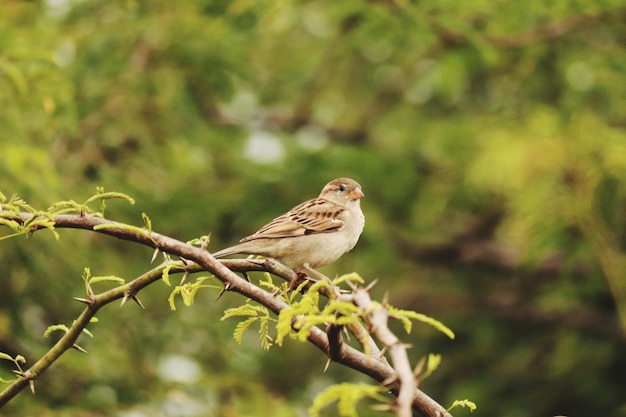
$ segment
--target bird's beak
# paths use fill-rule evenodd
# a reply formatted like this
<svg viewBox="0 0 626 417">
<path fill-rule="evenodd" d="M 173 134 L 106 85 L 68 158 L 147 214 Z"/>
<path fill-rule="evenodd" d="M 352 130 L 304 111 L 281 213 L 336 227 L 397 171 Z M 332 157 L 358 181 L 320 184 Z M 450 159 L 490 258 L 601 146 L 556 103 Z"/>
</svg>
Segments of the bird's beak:
<svg viewBox="0 0 626 417">
<path fill-rule="evenodd" d="M 353 200 L 358 200 L 364 197 L 364 194 L 361 189 L 357 187 L 349 193 L 349 198 Z"/>
</svg>

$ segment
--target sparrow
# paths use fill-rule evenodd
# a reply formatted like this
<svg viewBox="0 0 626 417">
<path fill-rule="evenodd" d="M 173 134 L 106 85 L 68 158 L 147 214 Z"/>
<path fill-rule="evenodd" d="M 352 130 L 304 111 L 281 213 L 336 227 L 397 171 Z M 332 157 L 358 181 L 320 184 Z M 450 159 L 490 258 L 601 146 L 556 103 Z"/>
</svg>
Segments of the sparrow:
<svg viewBox="0 0 626 417">
<path fill-rule="evenodd" d="M 349 178 L 337 178 L 326 184 L 317 198 L 306 201 L 296 206 L 284 214 L 274 219 L 253 234 L 240 240 L 239 244 L 219 251 L 213 254 L 216 259 L 235 254 L 259 255 L 275 259 L 297 272 L 313 269 L 332 263 L 355 246 L 364 228 L 365 220 L 359 201 L 365 196 L 359 183 Z"/>
</svg>

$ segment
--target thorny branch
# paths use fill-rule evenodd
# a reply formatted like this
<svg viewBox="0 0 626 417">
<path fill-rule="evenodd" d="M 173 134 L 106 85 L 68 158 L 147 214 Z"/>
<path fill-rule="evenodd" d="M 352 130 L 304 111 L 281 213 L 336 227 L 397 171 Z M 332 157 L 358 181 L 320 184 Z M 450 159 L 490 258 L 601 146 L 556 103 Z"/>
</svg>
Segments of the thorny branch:
<svg viewBox="0 0 626 417">
<path fill-rule="evenodd" d="M 127 225 L 98 217 L 84 215 L 54 215 L 55 228 L 74 228 L 87 230 L 142 244 L 171 255 L 179 256 L 196 264 L 190 268 L 210 272 L 225 285 L 227 289 L 252 299 L 277 314 L 288 306 L 282 299 L 238 276 L 234 271 L 268 271 L 288 280 L 295 279 L 295 273 L 270 260 L 261 261 L 247 260 L 217 260 L 206 250 L 154 232 L 140 233 Z M 444 408 L 417 387 L 404 347 L 386 326 L 387 313 L 385 309 L 375 308 L 369 314 L 373 333 L 385 344 L 395 367 L 382 360 L 371 360 L 370 356 L 344 343 L 330 344 L 328 334 L 315 326 L 308 337 L 310 342 L 325 353 L 332 361 L 340 363 L 371 377 L 380 383 L 389 384 L 391 391 L 398 394 L 397 408 L 399 417 L 411 416 L 411 407 L 425 417 L 452 417 Z M 141 289 L 160 279 L 165 265 L 161 265 L 125 284 L 99 294 L 90 294 L 89 298 L 79 300 L 88 304 L 76 321 L 61 339 L 40 359 L 13 383 L 0 393 L 0 408 L 35 380 L 66 351 L 74 347 L 79 335 L 99 309 L 115 300 L 133 298 L 139 303 L 135 296 Z M 366 291 L 358 290 L 352 294 L 355 305 L 366 308 L 372 302 Z M 25 222 L 33 217 L 31 213 L 17 213 L 15 220 Z M 93 230 L 102 225 L 108 226 Z"/>
<path fill-rule="evenodd" d="M 382 306 L 376 306 L 372 301 L 370 297 L 369 292 L 363 289 L 356 289 L 348 296 L 352 302 L 364 311 L 369 311 L 368 318 L 370 325 L 370 331 L 384 344 L 388 351 L 397 374 L 396 377 L 399 383 L 399 387 L 397 395 L 397 417 L 411 417 L 414 393 L 417 389 L 417 382 L 408 358 L 406 346 L 402 343 L 388 327 L 389 312 Z"/>
</svg>

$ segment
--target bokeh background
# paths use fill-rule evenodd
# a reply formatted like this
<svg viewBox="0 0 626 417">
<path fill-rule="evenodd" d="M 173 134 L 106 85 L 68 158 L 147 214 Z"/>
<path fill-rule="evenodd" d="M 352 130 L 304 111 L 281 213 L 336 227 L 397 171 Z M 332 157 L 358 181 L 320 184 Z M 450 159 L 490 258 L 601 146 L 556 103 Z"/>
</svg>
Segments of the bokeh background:
<svg viewBox="0 0 626 417">
<path fill-rule="evenodd" d="M 137 204 L 108 203 L 107 216 L 142 226 L 141 212 L 149 214 L 154 230 L 185 241 L 211 232 L 210 251 L 229 245 L 304 199 L 314 197 L 329 179 L 350 175 L 363 185 L 366 229 L 355 250 L 322 271 L 333 274 L 357 271 L 368 280 L 379 279 L 373 295 L 380 299 L 387 292 L 392 305 L 429 314 L 456 330 L 454 342 L 427 326 L 417 326 L 407 340 L 414 361 L 431 352 L 442 354 L 442 367 L 424 382 L 423 389 L 446 407 L 455 399 L 473 399 L 479 416 L 626 416 L 626 5 L 623 0 L 530 1 L 256 1 L 8 0 L 0 4 L 0 192 L 19 195 L 42 209 L 59 200 L 86 200 L 99 186 L 133 195 Z M 171 312 L 166 302 L 171 288 L 159 281 L 139 294 L 146 307 L 107 305 L 80 344 L 90 353 L 69 352 L 36 382 L 36 396 L 24 391 L 0 412 L 4 416 L 304 416 L 315 395 L 334 382 L 368 380 L 335 364 L 324 374 L 325 357 L 311 345 L 291 343 L 263 352 L 253 331 L 241 346 L 232 340 L 233 321 L 219 322 L 222 311 L 244 301 L 232 293 L 215 302 L 216 291 L 201 291 L 194 305 Z M 24 355 L 31 364 L 57 339 L 42 337 L 47 325 L 70 322 L 83 308 L 71 298 L 83 295 L 81 272 L 89 266 L 93 275 L 116 275 L 130 280 L 150 267 L 151 250 L 77 230 L 61 230 L 58 243 L 48 232 L 0 242 L 0 351 Z M 10 377 L 10 363 L 2 363 L 0 377 Z M 362 408 L 362 416 L 381 415 Z"/>
</svg>

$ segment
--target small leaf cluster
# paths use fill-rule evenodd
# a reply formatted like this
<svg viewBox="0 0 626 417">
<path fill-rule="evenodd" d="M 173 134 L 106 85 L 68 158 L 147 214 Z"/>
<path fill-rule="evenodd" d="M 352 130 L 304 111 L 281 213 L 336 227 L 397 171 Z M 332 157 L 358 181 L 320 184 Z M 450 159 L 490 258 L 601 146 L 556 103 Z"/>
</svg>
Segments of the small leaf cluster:
<svg viewBox="0 0 626 417">
<path fill-rule="evenodd" d="M 103 187 L 96 187 L 96 194 L 92 195 L 83 203 L 78 203 L 73 200 L 61 201 L 54 204 L 47 210 L 54 214 L 88 214 L 99 217 L 103 217 L 106 207 L 106 201 L 112 199 L 121 199 L 126 201 L 133 205 L 135 204 L 135 200 L 126 194 L 118 192 L 105 192 Z M 99 202 L 99 210 L 92 209 L 89 205 L 95 202 Z"/>
<path fill-rule="evenodd" d="M 455 400 L 451 406 L 446 411 L 450 411 L 455 408 L 459 407 L 463 407 L 468 408 L 471 412 L 475 411 L 477 407 L 475 403 L 467 399 L 463 399 L 465 400 Z"/>
<path fill-rule="evenodd" d="M 369 385 L 361 383 L 357 384 L 349 383 L 342 383 L 331 386 L 317 396 L 308 411 L 311 417 L 319 417 L 321 409 L 336 401 L 338 402 L 338 411 L 340 416 L 345 417 L 358 417 L 356 405 L 362 400 L 367 398 L 375 400 L 380 403 L 389 403 L 389 398 L 384 396 L 387 389 L 382 386 Z"/>
<path fill-rule="evenodd" d="M 78 203 L 73 200 L 63 201 L 56 202 L 46 210 L 36 210 L 20 197 L 13 195 L 9 199 L 0 191 L 0 225 L 6 225 L 15 232 L 1 237 L 0 240 L 2 240 L 22 235 L 28 236 L 33 232 L 40 229 L 48 229 L 58 241 L 59 236 L 55 229 L 54 215 L 65 214 L 88 214 L 99 217 L 103 217 L 106 206 L 106 200 L 113 199 L 122 199 L 127 201 L 131 204 L 135 203 L 134 199 L 125 194 L 117 192 L 105 192 L 102 187 L 97 187 L 96 193 L 90 197 L 83 203 Z M 99 211 L 90 208 L 89 205 L 95 202 L 100 202 Z M 25 220 L 18 216 L 19 213 L 27 213 L 31 215 Z"/>
<path fill-rule="evenodd" d="M 189 306 L 192 305 L 198 291 L 203 288 L 208 288 L 219 289 L 222 287 L 218 284 L 204 284 L 204 282 L 210 279 L 217 281 L 215 277 L 209 276 L 203 276 L 197 278 L 195 282 L 187 283 L 183 283 L 175 287 L 170 294 L 168 298 L 168 302 L 171 310 L 175 311 L 176 309 L 175 301 L 177 296 L 181 297 L 185 306 Z M 162 278 L 167 285 L 170 285 L 169 278 L 169 272 L 172 269 L 167 267 L 163 269 Z"/>
<path fill-rule="evenodd" d="M 0 351 L 0 359 L 10 361 L 14 364 L 16 368 L 13 372 L 17 375 L 23 375 L 24 371 L 20 365 L 26 363 L 26 359 L 21 355 L 17 355 L 13 357 L 6 353 Z M 0 382 L 9 384 L 13 382 L 12 380 L 8 380 L 0 377 Z"/>
<path fill-rule="evenodd" d="M 402 323 L 406 333 L 410 334 L 412 329 L 412 320 L 418 321 L 430 325 L 436 329 L 443 333 L 451 339 L 455 339 L 455 335 L 453 331 L 441 322 L 429 316 L 414 311 L 398 309 L 388 304 L 384 305 L 389 312 L 391 317 L 400 320 Z"/>
<path fill-rule="evenodd" d="M 112 282 L 119 285 L 122 285 L 126 282 L 123 278 L 111 275 L 105 276 L 91 276 L 91 268 L 85 267 L 81 276 L 82 279 L 85 285 L 85 288 L 88 295 L 92 295 L 91 286 L 96 283 L 107 282 Z"/>
<path fill-rule="evenodd" d="M 288 295 L 289 307 L 280 312 L 277 324 L 277 344 L 282 345 L 284 338 L 288 336 L 303 342 L 307 339 L 313 327 L 321 325 L 331 325 L 344 326 L 362 321 L 363 311 L 352 303 L 333 296 L 320 309 L 320 298 L 322 292 L 327 293 L 331 292 L 334 286 L 348 280 L 352 282 L 364 282 L 357 274 L 349 274 L 338 278 L 330 282 L 319 280 L 309 287 L 306 292 L 298 299 L 300 291 L 294 291 Z"/>
<path fill-rule="evenodd" d="M 59 235 L 54 229 L 54 222 L 52 212 L 40 211 L 35 209 L 18 196 L 14 195 L 7 199 L 5 195 L 0 192 L 0 224 L 7 226 L 15 232 L 1 237 L 0 240 L 2 240 L 22 235 L 28 235 L 37 230 L 45 228 L 52 232 L 55 238 L 59 240 Z M 23 221 L 17 218 L 17 213 L 24 212 L 32 214 L 27 220 Z"/>
<path fill-rule="evenodd" d="M 236 341 L 241 344 L 245 332 L 249 329 L 251 325 L 257 322 L 259 323 L 259 336 L 261 345 L 266 351 L 273 345 L 274 341 L 270 334 L 270 324 L 276 321 L 271 315 L 269 310 L 263 306 L 252 304 L 252 301 L 248 299 L 245 304 L 235 308 L 231 308 L 226 310 L 221 318 L 222 321 L 232 317 L 248 317 L 244 320 L 239 322 L 236 326 L 233 336 Z"/>
</svg>

